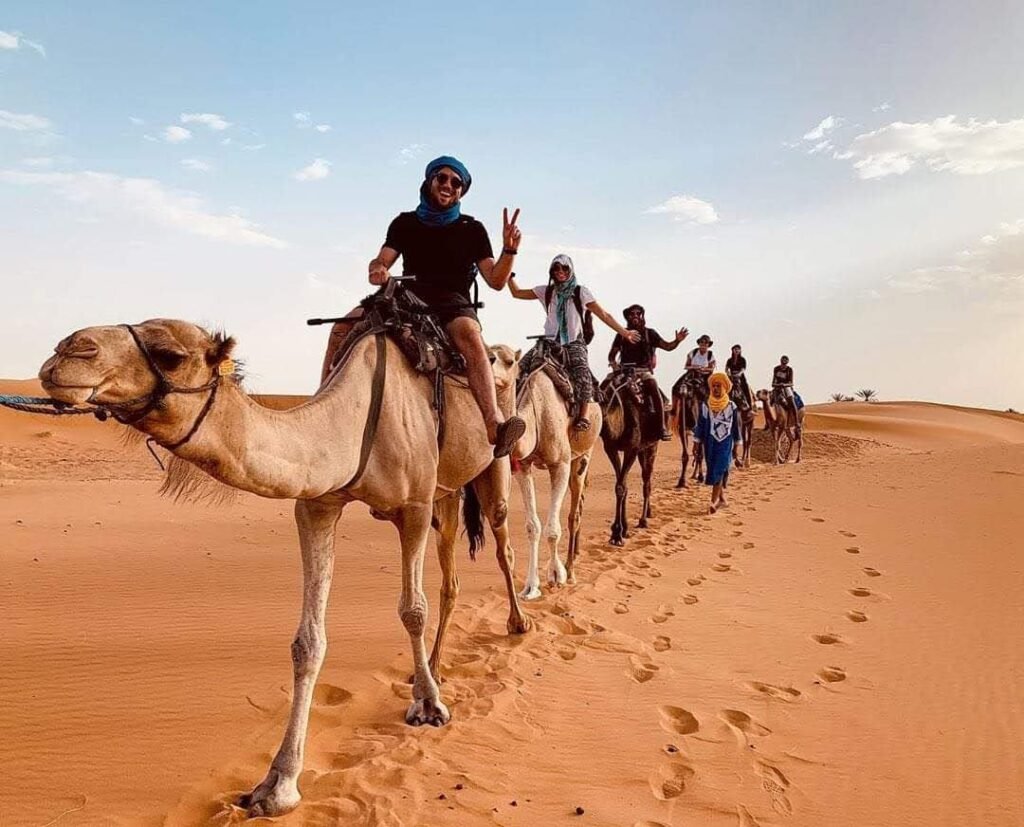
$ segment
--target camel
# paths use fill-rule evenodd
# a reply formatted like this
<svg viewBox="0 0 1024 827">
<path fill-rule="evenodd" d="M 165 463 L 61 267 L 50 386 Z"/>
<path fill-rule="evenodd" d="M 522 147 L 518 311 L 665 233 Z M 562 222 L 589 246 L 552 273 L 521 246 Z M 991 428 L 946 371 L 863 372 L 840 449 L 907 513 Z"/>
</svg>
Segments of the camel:
<svg viewBox="0 0 1024 827">
<path fill-rule="evenodd" d="M 757 392 L 756 399 L 762 403 L 765 420 L 765 430 L 772 432 L 775 464 L 784 464 L 788 461 L 794 442 L 797 447 L 796 463 L 801 462 L 802 450 L 802 438 L 805 409 L 800 407 L 797 411 L 797 418 L 794 422 L 792 411 L 776 399 L 770 390 L 762 389 Z"/>
<path fill-rule="evenodd" d="M 626 512 L 627 486 L 628 473 L 635 461 L 639 460 L 642 474 L 643 500 L 638 528 L 646 528 L 652 515 L 651 502 L 652 477 L 661 435 L 661 423 L 652 423 L 641 396 L 639 384 L 629 370 L 614 372 L 602 385 L 605 397 L 602 409 L 604 419 L 601 434 L 604 449 L 615 471 L 616 514 L 611 527 L 610 545 L 622 546 L 629 535 Z"/>
<path fill-rule="evenodd" d="M 235 341 L 181 320 L 155 319 L 140 324 L 83 328 L 61 341 L 38 374 L 51 398 L 68 404 L 93 404 L 173 453 L 172 468 L 201 471 L 228 486 L 271 498 L 294 499 L 304 579 L 301 619 L 291 649 L 294 677 L 292 706 L 283 739 L 263 781 L 237 802 L 252 816 L 276 816 L 296 808 L 301 798 L 297 782 L 301 771 L 313 689 L 327 650 L 325 615 L 333 572 L 335 529 L 347 503 L 367 502 L 375 516 L 391 521 L 399 532 L 402 557 L 402 585 L 398 612 L 409 636 L 415 668 L 412 703 L 404 718 L 409 725 L 443 725 L 451 719 L 428 661 L 424 638 L 429 607 L 422 586 L 422 568 L 435 505 L 439 501 L 442 567 L 445 575 L 441 615 L 458 590 L 451 558 L 452 504 L 459 489 L 471 483 L 493 531 L 510 601 L 509 632 L 524 632 L 530 624 L 519 608 L 512 578 L 512 551 L 508 540 L 507 507 L 510 473 L 507 460 L 494 460 L 481 417 L 467 387 L 456 378 L 446 378 L 447 430 L 439 448 L 431 376 L 414 371 L 395 343 L 382 335 L 360 338 L 313 399 L 286 412 L 263 408 L 242 391 L 230 358 Z M 510 409 L 515 386 L 496 372 L 500 400 Z M 437 653 L 446 623 L 438 628 Z M 179 474 L 178 492 L 186 487 Z"/>
<path fill-rule="evenodd" d="M 741 417 L 742 453 L 738 453 L 734 458 L 735 468 L 749 467 L 752 437 L 756 416 L 755 408 L 746 396 L 743 385 L 738 381 L 734 381 L 731 393 L 731 397 Z"/>
<path fill-rule="evenodd" d="M 681 441 L 681 469 L 676 488 L 686 488 L 687 473 L 690 457 L 690 448 L 692 445 L 693 465 L 693 479 L 703 483 L 703 445 L 698 441 L 693 439 L 693 431 L 696 426 L 701 402 L 692 384 L 680 378 L 673 387 L 672 415 L 673 427 Z"/>
<path fill-rule="evenodd" d="M 527 376 L 517 398 L 517 413 L 526 423 L 526 431 L 512 452 L 514 472 L 527 514 L 526 529 L 530 547 L 530 554 L 525 585 L 519 597 L 528 600 L 540 598 L 539 551 L 542 527 L 537 510 L 533 468 L 548 469 L 551 487 L 547 523 L 542 529 L 549 546 L 548 585 L 555 587 L 575 582 L 574 565 L 578 554 L 583 505 L 592 452 L 602 426 L 602 413 L 599 405 L 591 401 L 587 414 L 591 428 L 582 431 L 575 428 L 564 398 L 545 369 L 539 369 Z M 568 545 L 566 564 L 562 563 L 558 548 L 562 533 L 561 509 L 567 490 L 570 496 L 568 519 Z"/>
</svg>

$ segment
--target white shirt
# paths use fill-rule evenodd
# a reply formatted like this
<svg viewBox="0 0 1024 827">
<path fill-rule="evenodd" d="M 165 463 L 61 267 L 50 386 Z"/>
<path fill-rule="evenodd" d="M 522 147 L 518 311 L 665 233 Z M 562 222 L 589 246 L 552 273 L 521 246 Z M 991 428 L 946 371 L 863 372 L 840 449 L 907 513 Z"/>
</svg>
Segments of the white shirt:
<svg viewBox="0 0 1024 827">
<path fill-rule="evenodd" d="M 709 366 L 714 357 L 712 351 L 709 349 L 706 353 L 702 354 L 698 348 L 691 352 L 689 356 L 691 367 L 696 368 L 705 368 Z"/>
<path fill-rule="evenodd" d="M 576 308 L 575 302 L 570 298 L 566 310 L 566 317 L 569 341 L 574 341 L 582 336 L 582 320 Z M 553 290 L 550 304 L 547 308 L 547 318 L 545 323 L 544 332 L 545 337 L 556 341 L 559 334 L 559 328 L 557 316 L 557 302 L 556 291 Z M 585 285 L 579 284 L 581 303 L 584 309 L 596 300 L 590 290 Z M 532 291 L 543 304 L 548 285 L 535 286 Z"/>
</svg>

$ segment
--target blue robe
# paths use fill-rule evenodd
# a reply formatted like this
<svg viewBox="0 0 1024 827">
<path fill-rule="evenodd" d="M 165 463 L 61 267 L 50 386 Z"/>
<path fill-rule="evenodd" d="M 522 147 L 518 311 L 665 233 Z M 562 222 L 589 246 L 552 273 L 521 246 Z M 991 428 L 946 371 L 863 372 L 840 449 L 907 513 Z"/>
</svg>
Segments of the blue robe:
<svg viewBox="0 0 1024 827">
<path fill-rule="evenodd" d="M 727 407 L 718 414 L 711 412 L 707 404 L 702 402 L 697 423 L 693 435 L 703 444 L 705 461 L 707 466 L 706 481 L 707 485 L 716 485 L 722 482 L 728 473 L 731 465 L 734 442 L 741 440 L 741 417 L 735 404 L 730 401 Z"/>
</svg>

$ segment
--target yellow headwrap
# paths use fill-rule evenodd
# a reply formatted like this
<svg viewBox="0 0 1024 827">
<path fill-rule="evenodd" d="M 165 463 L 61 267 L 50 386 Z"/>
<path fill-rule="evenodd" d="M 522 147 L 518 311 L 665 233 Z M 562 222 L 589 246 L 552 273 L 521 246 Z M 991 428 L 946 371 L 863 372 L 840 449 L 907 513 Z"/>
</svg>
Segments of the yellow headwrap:
<svg viewBox="0 0 1024 827">
<path fill-rule="evenodd" d="M 724 373 L 718 372 L 709 377 L 710 394 L 708 400 L 708 405 L 712 412 L 719 413 L 723 411 L 728 405 L 730 401 L 729 394 L 732 388 L 732 383 L 729 377 Z"/>
</svg>

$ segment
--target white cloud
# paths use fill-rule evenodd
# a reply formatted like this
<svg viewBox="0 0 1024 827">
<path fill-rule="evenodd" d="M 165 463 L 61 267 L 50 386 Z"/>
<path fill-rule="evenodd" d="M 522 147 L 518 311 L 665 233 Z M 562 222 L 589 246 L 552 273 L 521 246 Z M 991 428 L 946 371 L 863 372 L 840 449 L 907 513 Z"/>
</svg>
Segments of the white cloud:
<svg viewBox="0 0 1024 827">
<path fill-rule="evenodd" d="M 180 117 L 181 124 L 195 123 L 204 124 L 214 131 L 223 131 L 232 125 L 227 121 L 219 114 L 207 113 L 182 113 Z"/>
<path fill-rule="evenodd" d="M 92 171 L 70 172 L 27 172 L 12 170 L 0 170 L 0 182 L 47 188 L 72 202 L 90 204 L 102 209 L 123 211 L 135 216 L 142 216 L 158 224 L 207 238 L 230 243 L 260 246 L 282 249 L 288 246 L 286 242 L 262 231 L 256 224 L 237 214 L 220 214 L 210 211 L 202 199 L 196 195 L 169 190 L 155 179 L 133 178 Z"/>
<path fill-rule="evenodd" d="M 170 143 L 180 143 L 191 139 L 192 133 L 189 129 L 177 126 L 168 126 L 162 133 L 164 140 Z"/>
<path fill-rule="evenodd" d="M 853 139 L 846 152 L 834 157 L 851 160 L 860 179 L 871 179 L 903 174 L 920 164 L 932 171 L 969 175 L 1003 171 L 1024 166 L 1024 118 L 1005 122 L 969 120 L 961 122 L 951 115 L 928 122 L 907 123 L 895 122 L 874 131 L 859 135 Z"/>
<path fill-rule="evenodd" d="M 182 167 L 189 170 L 203 172 L 210 171 L 212 168 L 210 164 L 200 159 L 191 158 L 181 159 L 180 163 Z"/>
<path fill-rule="evenodd" d="M 5 110 L 0 110 L 0 128 L 10 129 L 16 131 L 38 131 L 50 129 L 51 123 L 47 118 L 32 114 L 26 114 L 16 113 Z"/>
<path fill-rule="evenodd" d="M 293 119 L 300 128 L 311 126 L 311 117 L 309 112 L 295 112 L 293 115 Z"/>
<path fill-rule="evenodd" d="M 883 102 L 877 106 L 872 109 L 873 112 L 882 112 L 887 111 L 892 108 L 890 102 Z"/>
<path fill-rule="evenodd" d="M 331 131 L 332 127 L 327 124 L 316 124 L 315 128 L 317 132 L 324 133 Z"/>
<path fill-rule="evenodd" d="M 663 202 L 646 210 L 645 214 L 669 214 L 678 222 L 702 224 L 711 224 L 719 221 L 719 217 L 713 205 L 708 202 L 691 195 L 676 195 Z"/>
<path fill-rule="evenodd" d="M 241 148 L 244 151 L 254 152 L 263 149 L 266 145 L 265 143 L 256 144 L 242 145 Z"/>
<path fill-rule="evenodd" d="M 803 140 L 808 141 L 821 141 L 825 136 L 843 123 L 843 119 L 833 115 L 829 115 L 822 120 L 815 128 L 809 131 L 802 136 Z"/>
<path fill-rule="evenodd" d="M 428 148 L 426 144 L 414 143 L 400 148 L 398 152 L 398 162 L 404 165 L 422 156 Z"/>
<path fill-rule="evenodd" d="M 139 126 L 144 125 L 145 122 L 144 119 L 134 116 L 129 116 L 129 121 L 134 125 Z"/>
<path fill-rule="evenodd" d="M 294 179 L 300 181 L 311 181 L 320 180 L 327 177 L 330 173 L 331 162 L 317 157 L 312 163 L 292 175 Z"/>
<path fill-rule="evenodd" d="M 40 43 L 26 39 L 20 32 L 9 32 L 0 30 L 0 49 L 7 50 L 18 50 L 23 46 L 32 49 L 44 57 L 46 57 L 46 52 L 44 47 Z"/>
</svg>

